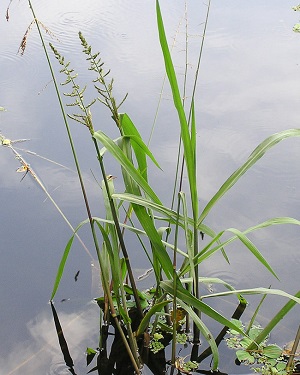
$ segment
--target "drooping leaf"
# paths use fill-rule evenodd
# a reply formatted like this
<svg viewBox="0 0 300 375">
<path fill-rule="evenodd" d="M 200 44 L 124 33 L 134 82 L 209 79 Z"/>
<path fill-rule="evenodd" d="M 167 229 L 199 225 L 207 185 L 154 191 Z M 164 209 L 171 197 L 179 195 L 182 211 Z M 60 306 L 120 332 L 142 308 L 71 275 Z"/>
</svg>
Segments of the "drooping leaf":
<svg viewBox="0 0 300 375">
<path fill-rule="evenodd" d="M 300 129 L 289 129 L 272 135 L 259 144 L 251 154 L 245 163 L 234 172 L 224 183 L 217 192 L 211 199 L 207 204 L 203 210 L 198 220 L 199 225 L 204 220 L 210 211 L 219 200 L 243 175 L 270 149 L 278 143 L 283 140 L 292 137 L 300 137 Z"/>
</svg>

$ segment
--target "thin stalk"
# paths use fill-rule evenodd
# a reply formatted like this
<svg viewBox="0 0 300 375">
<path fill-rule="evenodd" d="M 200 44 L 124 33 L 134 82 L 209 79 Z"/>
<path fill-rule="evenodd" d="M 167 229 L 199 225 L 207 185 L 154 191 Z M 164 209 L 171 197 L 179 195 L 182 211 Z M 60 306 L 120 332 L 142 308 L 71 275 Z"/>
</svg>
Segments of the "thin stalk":
<svg viewBox="0 0 300 375">
<path fill-rule="evenodd" d="M 180 194 L 178 194 L 177 215 L 175 229 L 174 247 L 173 256 L 173 288 L 174 292 L 173 299 L 173 317 L 172 321 L 173 325 L 172 349 L 171 362 L 172 365 L 175 365 L 176 357 L 176 346 L 177 324 L 177 271 L 176 273 L 177 265 L 177 257 L 178 235 L 179 223 L 180 203 L 181 201 Z"/>
<path fill-rule="evenodd" d="M 142 309 L 133 273 L 128 254 L 119 222 L 116 211 L 116 208 L 110 192 L 104 166 L 103 160 L 96 139 L 92 137 L 95 148 L 106 191 L 110 206 L 112 215 L 120 245 L 126 264 L 127 270 L 133 293 L 136 305 L 140 318 L 142 319 L 144 315 Z M 118 112 L 118 108 L 126 98 L 126 96 L 117 107 L 116 102 L 111 93 L 111 91 L 106 84 L 101 68 L 95 59 L 95 55 L 92 54 L 91 48 L 81 33 L 78 34 L 85 52 L 89 57 L 93 69 L 99 76 L 98 80 L 104 87 L 108 97 L 103 95 L 105 99 L 105 103 L 111 111 L 113 120 L 114 120 L 122 136 L 122 130 L 120 126 L 120 120 Z M 82 100 L 82 96 L 78 94 L 78 97 L 81 102 L 81 108 L 84 109 L 88 127 L 92 136 L 93 136 L 94 130 L 92 123 L 90 114 L 87 110 Z M 73 79 L 71 79 L 74 86 L 75 88 L 75 83 L 73 83 Z"/>
<path fill-rule="evenodd" d="M 204 27 L 203 35 L 202 37 L 200 49 L 197 66 L 196 71 L 192 93 L 191 103 L 188 120 L 188 124 L 191 124 L 192 115 L 193 111 L 193 104 L 195 96 L 197 83 L 198 79 L 204 44 L 206 33 L 208 22 L 211 0 L 209 0 Z M 198 208 L 193 207 L 193 215 L 194 223 L 193 227 L 194 247 L 194 255 L 196 256 L 198 252 L 198 243 L 199 241 L 197 224 Z M 197 345 L 200 343 L 200 331 L 194 323 L 194 327 L 193 343 Z M 194 286 L 194 294 L 196 298 L 200 298 L 198 282 Z M 195 268 L 195 279 L 198 280 L 199 274 L 199 269 L 198 264 Z M 181 179 L 182 179 L 183 173 L 184 157 L 182 161 Z M 200 318 L 200 312 L 195 310 L 195 312 Z M 187 38 L 186 41 L 187 44 Z"/>
<path fill-rule="evenodd" d="M 121 326 L 117 315 L 116 312 L 113 301 L 108 280 L 103 279 L 102 282 L 107 300 L 110 308 L 110 312 L 116 326 L 119 332 L 127 352 L 137 374 L 141 373 L 140 372 L 139 367 L 139 361 L 136 354 L 137 352 L 133 350 L 130 347 L 128 343 L 127 339 Z M 97 251 L 98 259 L 100 267 L 101 273 L 103 275 L 105 274 L 105 270 L 104 270 L 101 258 L 100 253 L 101 252 Z M 99 249 L 97 238 L 96 239 L 97 248 Z M 94 229 L 94 222 L 92 219 L 92 226 Z"/>
<path fill-rule="evenodd" d="M 32 5 L 31 0 L 28 0 L 29 6 L 32 12 L 37 28 L 40 38 L 44 51 L 50 71 L 54 84 L 56 93 L 59 103 L 67 132 L 68 137 L 74 160 L 82 191 L 85 204 L 89 219 L 92 224 L 92 217 L 88 201 L 80 168 L 75 148 L 67 118 L 64 108 L 62 100 L 52 65 L 49 56 L 39 24 L 38 20 L 36 16 Z"/>
<path fill-rule="evenodd" d="M 115 205 L 110 193 L 104 165 L 102 157 L 99 150 L 98 143 L 94 137 L 93 140 L 95 147 L 100 167 L 104 182 L 110 206 L 117 233 L 119 240 L 120 245 L 126 264 L 129 278 L 133 292 L 137 308 L 140 318 L 143 318 L 143 313 L 135 282 L 134 276 L 132 270 L 128 254 L 124 240 L 117 215 Z"/>
<path fill-rule="evenodd" d="M 297 333 L 292 347 L 291 351 L 289 355 L 289 359 L 287 364 L 286 369 L 287 374 L 290 374 L 293 370 L 293 366 L 295 354 L 300 340 L 300 325 L 299 325 Z"/>
</svg>

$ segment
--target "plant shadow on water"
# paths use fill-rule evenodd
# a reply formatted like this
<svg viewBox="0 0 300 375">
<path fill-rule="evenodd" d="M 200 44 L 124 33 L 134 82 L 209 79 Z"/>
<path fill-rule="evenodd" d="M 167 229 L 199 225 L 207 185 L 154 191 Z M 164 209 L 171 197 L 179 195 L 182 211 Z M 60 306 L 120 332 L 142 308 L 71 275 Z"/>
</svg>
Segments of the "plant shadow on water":
<svg viewBox="0 0 300 375">
<path fill-rule="evenodd" d="M 73 229 L 57 205 L 52 201 L 74 233 L 67 244 L 60 261 L 50 299 L 52 313 L 60 347 L 69 372 L 76 375 L 75 365 L 70 352 L 53 301 L 60 285 L 75 236 L 81 241 L 78 233 L 83 225 L 89 226 L 99 267 L 99 278 L 104 293 L 96 299 L 99 309 L 99 346 L 87 349 L 87 365 L 92 366 L 89 372 L 97 371 L 100 375 L 140 373 L 145 365 L 155 374 L 162 374 L 167 371 L 180 373 L 205 372 L 197 369 L 205 359 L 212 356 L 209 371 L 216 372 L 220 367 L 219 345 L 229 330 L 233 337 L 229 344 L 237 350 L 237 359 L 247 362 L 264 361 L 265 367 L 258 369 L 264 374 L 272 373 L 287 374 L 297 368 L 298 362 L 295 358 L 298 336 L 290 353 L 272 345 L 265 344 L 270 333 L 295 305 L 300 303 L 300 290 L 294 296 L 278 289 L 263 288 L 237 289 L 226 281 L 216 277 L 202 277 L 199 273 L 200 264 L 219 252 L 229 264 L 227 246 L 234 242 L 241 243 L 272 276 L 279 277 L 248 235 L 263 228 L 285 224 L 300 225 L 300 221 L 289 217 L 275 217 L 242 231 L 234 228 L 225 229 L 217 233 L 204 222 L 214 206 L 267 151 L 283 140 L 300 136 L 300 129 L 291 129 L 271 135 L 258 145 L 246 160 L 224 183 L 201 211 L 199 207 L 196 161 L 196 123 L 194 101 L 198 70 L 193 80 L 194 88 L 187 113 L 180 93 L 172 59 L 167 42 L 159 1 L 156 1 L 157 28 L 167 76 L 170 86 L 180 129 L 177 170 L 174 184 L 171 208 L 163 204 L 148 181 L 148 159 L 160 170 L 160 166 L 127 113 L 120 113 L 119 109 L 128 95 L 118 102 L 113 95 L 114 80 L 110 78 L 110 70 L 105 69 L 99 53 L 95 53 L 80 31 L 79 38 L 89 70 L 94 76 L 91 86 L 97 96 L 86 103 L 86 86 L 82 87 L 78 84 L 77 74 L 54 45 L 50 43 L 50 49 L 60 66 L 60 73 L 66 78 L 62 84 L 70 91 L 63 93 L 69 100 L 67 106 L 75 109 L 74 113 L 66 113 L 47 47 L 42 34 L 42 29 L 47 30 L 38 19 L 29 0 L 33 18 L 30 28 L 35 24 L 38 30 L 53 80 L 79 179 L 88 218 Z M 69 119 L 73 120 L 86 128 L 94 148 L 102 180 L 100 184 L 106 215 L 104 219 L 93 215 L 69 125 Z M 140 245 L 140 252 L 149 263 L 154 276 L 154 283 L 146 290 L 138 289 L 124 235 L 125 231 L 134 233 Z M 289 300 L 270 320 L 264 328 L 256 329 L 255 320 L 266 295 L 285 297 Z M 99 102 L 109 110 L 117 134 L 113 139 L 101 130 L 95 130 L 92 115 L 93 106 Z M 235 297 L 236 310 L 230 319 L 210 306 L 207 300 L 227 296 Z M 106 173 L 105 156 L 112 155 L 120 169 L 123 178 L 124 192 L 119 194 L 115 189 L 113 176 Z M 262 297 L 246 328 L 239 320 L 248 303 L 244 295 L 258 294 Z M 23 167 L 22 171 L 30 174 L 42 186 L 32 169 L 15 150 L 11 141 L 1 135 L 2 146 L 9 147 Z M 223 288 L 221 292 L 205 294 L 200 293 L 200 285 L 215 284 Z M 199 56 L 200 63 L 210 7 L 209 1 Z M 192 344 L 187 355 L 179 356 L 178 345 Z M 219 334 L 214 335 L 210 326 L 218 323 L 222 328 Z M 200 337 L 209 347 L 199 353 Z M 22 42 L 22 54 L 26 47 L 27 32 Z M 170 360 L 165 357 L 169 346 Z M 204 316 L 211 319 L 208 325 Z M 75 281 L 79 275 L 77 271 Z"/>
</svg>

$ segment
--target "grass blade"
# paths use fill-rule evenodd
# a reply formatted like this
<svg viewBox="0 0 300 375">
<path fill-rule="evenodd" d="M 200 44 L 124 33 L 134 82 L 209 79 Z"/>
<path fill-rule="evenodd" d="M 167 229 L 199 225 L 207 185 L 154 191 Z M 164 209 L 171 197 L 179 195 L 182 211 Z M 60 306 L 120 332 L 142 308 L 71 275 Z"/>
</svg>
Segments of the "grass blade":
<svg viewBox="0 0 300 375">
<path fill-rule="evenodd" d="M 181 130 L 181 136 L 184 148 L 184 154 L 189 182 L 192 205 L 194 215 L 198 215 L 198 201 L 197 194 L 196 171 L 194 161 L 194 149 L 191 142 L 191 138 L 187 121 L 182 102 L 182 99 L 179 90 L 176 76 L 168 45 L 165 33 L 161 12 L 158 0 L 156 0 L 156 6 L 157 22 L 159 34 L 159 38 L 164 59 L 166 71 L 171 88 L 175 107 L 177 111 Z"/>
<path fill-rule="evenodd" d="M 219 359 L 219 354 L 217 345 L 213 337 L 213 336 L 209 330 L 203 322 L 193 310 L 192 308 L 187 305 L 182 301 L 178 298 L 178 302 L 181 306 L 189 315 L 193 320 L 208 343 L 211 349 L 211 352 L 213 356 L 212 371 L 216 371 L 218 369 Z"/>
<path fill-rule="evenodd" d="M 248 346 L 247 350 L 251 350 L 256 349 L 257 345 L 259 345 L 270 333 L 273 329 L 284 317 L 295 305 L 297 302 L 295 301 L 300 300 L 300 291 L 298 291 L 292 299 L 286 303 L 283 307 L 273 318 L 263 330 L 255 339 L 255 342 L 254 342 Z M 296 297 L 297 300 L 295 300 Z"/>
<path fill-rule="evenodd" d="M 139 170 L 144 179 L 147 181 L 147 168 L 146 155 L 150 156 L 149 157 L 158 168 L 160 168 L 157 162 L 149 149 L 143 141 L 137 129 L 128 115 L 126 113 L 120 115 L 121 127 L 125 136 L 130 136 L 132 143 L 132 147 L 134 151 L 139 168 Z"/>
<path fill-rule="evenodd" d="M 101 142 L 105 147 L 132 178 L 155 203 L 161 204 L 159 199 L 147 182 L 143 177 L 139 171 L 137 171 L 131 162 L 117 145 L 108 137 L 101 131 L 94 132 L 94 138 Z"/>
<path fill-rule="evenodd" d="M 288 138 L 293 137 L 300 137 L 300 129 L 289 129 L 272 135 L 259 144 L 251 154 L 245 163 L 234 172 L 224 183 L 217 192 L 211 199 L 207 204 L 203 210 L 198 220 L 198 224 L 202 223 L 210 211 L 222 196 L 239 180 L 244 173 L 245 173 L 271 148 L 281 141 Z"/>
<path fill-rule="evenodd" d="M 73 243 L 74 237 L 78 230 L 85 224 L 89 222 L 89 220 L 85 220 L 78 225 L 74 232 L 74 233 L 68 242 L 66 246 L 62 257 L 59 266 L 56 276 L 52 292 L 50 299 L 52 301 L 58 289 L 64 270 L 65 266 L 67 260 Z"/>
<path fill-rule="evenodd" d="M 247 289 L 237 290 L 227 291 L 205 295 L 202 296 L 203 300 L 205 298 L 216 297 L 225 296 L 235 294 L 251 295 L 254 294 L 263 294 L 261 295 L 268 294 L 275 295 L 283 297 L 288 298 L 294 302 L 300 304 L 300 300 L 299 296 L 294 296 L 281 290 L 276 289 L 262 288 L 250 288 L 252 289 Z"/>
<path fill-rule="evenodd" d="M 236 326 L 222 315 L 208 305 L 204 303 L 200 300 L 191 295 L 187 290 L 183 288 L 181 284 L 178 281 L 177 286 L 177 298 L 189 305 L 194 307 L 206 315 L 210 317 L 221 324 L 228 327 L 240 331 L 238 332 L 244 335 L 243 330 L 238 330 Z M 161 286 L 168 294 L 173 295 L 173 280 L 161 281 Z"/>
</svg>

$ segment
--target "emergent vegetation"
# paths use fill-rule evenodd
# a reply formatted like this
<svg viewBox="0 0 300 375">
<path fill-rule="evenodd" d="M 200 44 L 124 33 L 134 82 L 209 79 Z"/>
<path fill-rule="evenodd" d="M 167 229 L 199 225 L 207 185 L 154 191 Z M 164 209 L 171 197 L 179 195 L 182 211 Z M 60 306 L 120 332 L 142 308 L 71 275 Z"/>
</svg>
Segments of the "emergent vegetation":
<svg viewBox="0 0 300 375">
<path fill-rule="evenodd" d="M 255 148 L 248 158 L 223 184 L 202 209 L 199 205 L 199 195 L 196 171 L 197 160 L 196 149 L 196 122 L 194 104 L 195 89 L 198 76 L 198 69 L 193 79 L 194 86 L 188 111 L 184 107 L 165 33 L 159 1 L 156 2 L 157 27 L 168 80 L 172 92 L 174 107 L 177 112 L 180 134 L 177 172 L 174 184 L 174 202 L 172 207 L 166 206 L 155 193 L 155 186 L 150 185 L 148 177 L 148 160 L 159 169 L 159 163 L 141 137 L 139 131 L 127 113 L 121 113 L 120 108 L 126 97 L 119 101 L 114 97 L 114 82 L 101 59 L 99 52 L 94 52 L 83 34 L 79 32 L 79 39 L 89 68 L 94 73 L 94 79 L 90 86 L 96 93 L 94 99 L 87 102 L 85 95 L 89 86 L 81 87 L 72 66 L 54 45 L 50 44 L 51 50 L 60 65 L 60 71 L 65 77 L 63 84 L 71 113 L 67 114 L 43 36 L 40 23 L 29 0 L 29 4 L 42 42 L 52 76 L 74 158 L 87 212 L 87 218 L 78 225 L 68 243 L 62 256 L 50 300 L 54 299 L 62 278 L 75 235 L 84 224 L 90 226 L 100 269 L 99 277 L 105 293 L 97 299 L 100 310 L 101 321 L 99 346 L 100 350 L 89 348 L 87 352 L 88 365 L 96 359 L 93 369 L 101 373 L 112 373 L 114 366 L 124 366 L 124 360 L 131 370 L 139 374 L 145 362 L 154 372 L 155 355 L 171 344 L 171 366 L 184 373 L 192 372 L 204 358 L 212 354 L 211 370 L 217 370 L 220 365 L 218 348 L 220 337 L 215 338 L 202 317 L 207 316 L 231 331 L 228 344 L 239 347 L 238 358 L 253 361 L 257 358 L 246 350 L 255 349 L 259 355 L 278 360 L 281 354 L 275 347 L 266 347 L 265 341 L 271 331 L 280 320 L 295 304 L 300 303 L 300 291 L 293 296 L 281 291 L 267 288 L 239 289 L 218 278 L 202 277 L 199 266 L 219 251 L 227 261 L 227 247 L 237 240 L 276 278 L 276 273 L 253 242 L 247 237 L 251 233 L 270 226 L 286 224 L 300 225 L 300 221 L 289 217 L 273 218 L 244 230 L 229 228 L 217 233 L 205 224 L 205 220 L 215 205 L 266 152 L 278 143 L 288 138 L 300 136 L 300 129 L 290 129 L 270 136 Z M 265 329 L 253 326 L 247 329 L 241 324 L 226 317 L 211 307 L 206 300 L 235 294 L 237 304 L 242 311 L 247 303 L 244 296 L 249 294 L 274 295 L 286 297 L 290 300 L 272 319 Z M 86 127 L 94 147 L 102 181 L 101 186 L 106 214 L 102 219 L 93 215 L 86 192 L 69 125 L 70 119 Z M 124 237 L 124 231 L 132 231 L 137 237 L 141 246 L 136 251 L 154 271 L 156 285 L 150 285 L 147 291 L 138 291 Z M 112 139 L 100 129 L 95 128 L 92 113 L 93 106 L 100 103 L 106 106 L 119 133 L 117 139 Z M 113 156 L 123 176 L 124 192 L 115 191 L 114 178 L 106 173 L 105 157 L 108 153 Z M 122 344 L 128 353 L 120 365 L 119 359 L 111 356 L 107 347 L 108 327 L 114 327 L 115 340 L 110 351 L 116 350 L 114 344 Z M 193 342 L 191 358 L 186 360 L 177 357 L 177 343 L 184 343 L 188 341 Z M 200 295 L 199 287 L 200 283 L 221 284 L 224 288 L 223 292 Z M 209 345 L 208 351 L 198 354 L 200 335 Z M 210 6 L 209 2 L 199 57 L 200 62 Z M 281 373 L 291 371 L 279 360 L 276 367 Z M 187 175 L 188 189 L 183 191 L 183 174 Z M 185 238 L 185 248 L 179 248 L 179 238 Z M 203 246 L 201 241 L 203 236 L 210 239 Z M 193 327 L 188 328 L 191 320 Z"/>
</svg>

